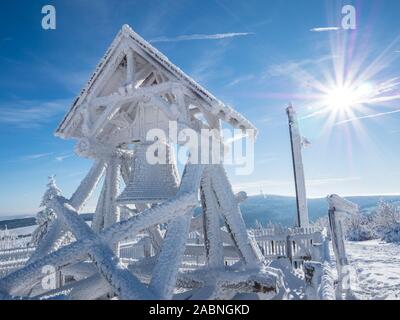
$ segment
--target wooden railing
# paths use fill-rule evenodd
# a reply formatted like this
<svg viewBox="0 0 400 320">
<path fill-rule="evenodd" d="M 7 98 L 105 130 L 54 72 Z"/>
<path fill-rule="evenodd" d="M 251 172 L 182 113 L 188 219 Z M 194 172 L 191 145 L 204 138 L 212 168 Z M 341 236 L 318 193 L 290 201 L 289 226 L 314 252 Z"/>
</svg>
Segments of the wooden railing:
<svg viewBox="0 0 400 320">
<path fill-rule="evenodd" d="M 253 229 L 249 231 L 255 238 L 262 252 L 267 260 L 273 260 L 281 258 L 287 258 L 291 261 L 294 268 L 299 268 L 303 266 L 304 261 L 313 260 L 313 255 L 315 251 L 315 246 L 322 241 L 321 232 L 314 228 L 311 227 L 307 228 L 299 228 L 275 230 L 273 229 Z M 15 270 L 22 267 L 34 251 L 36 247 L 24 247 L 0 251 L 0 278 Z M 188 237 L 187 248 L 183 260 L 183 265 L 187 267 L 194 266 L 200 266 L 206 264 L 205 257 L 204 240 L 201 233 L 196 232 L 191 232 Z M 140 241 L 134 241 L 122 243 L 119 248 L 119 255 L 121 259 L 126 261 L 142 259 L 146 256 L 151 256 L 156 254 L 150 243 L 146 245 L 145 237 Z M 224 243 L 225 265 L 231 265 L 238 261 L 239 257 L 238 253 L 232 243 Z M 227 238 L 223 237 L 225 241 L 228 242 Z"/>
<path fill-rule="evenodd" d="M 315 252 L 322 249 L 320 246 L 323 238 L 321 232 L 314 228 L 310 227 L 308 228 L 298 228 L 277 230 L 269 229 L 253 229 L 249 231 L 255 238 L 262 252 L 267 260 L 273 260 L 281 258 L 287 258 L 291 261 L 294 268 L 298 268 L 302 267 L 304 261 L 312 260 L 315 256 Z M 196 232 L 189 233 L 185 254 L 182 262 L 185 267 L 200 266 L 206 264 L 205 257 L 204 240 L 201 233 Z M 145 251 L 142 243 L 133 243 L 120 246 L 120 256 L 124 259 L 139 259 L 145 257 Z M 225 237 L 221 237 L 225 239 L 224 244 L 225 265 L 230 265 L 238 261 L 239 257 L 238 252 L 231 242 Z M 154 250 L 152 250 L 150 255 L 154 255 Z"/>
<path fill-rule="evenodd" d="M 9 249 L 0 251 L 0 278 L 5 276 L 13 271 L 23 267 L 36 248 L 34 247 L 20 247 L 22 248 Z"/>
</svg>

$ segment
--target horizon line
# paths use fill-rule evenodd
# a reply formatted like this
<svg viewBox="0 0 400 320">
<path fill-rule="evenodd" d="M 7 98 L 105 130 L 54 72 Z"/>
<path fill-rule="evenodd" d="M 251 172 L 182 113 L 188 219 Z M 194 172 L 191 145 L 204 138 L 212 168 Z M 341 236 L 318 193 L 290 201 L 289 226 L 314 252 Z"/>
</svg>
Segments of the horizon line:
<svg viewBox="0 0 400 320">
<path fill-rule="evenodd" d="M 382 194 L 355 194 L 339 195 L 344 198 L 353 197 L 400 197 L 400 193 L 386 193 Z M 3 215 L 5 217 L 9 217 L 24 216 L 24 215 L 28 217 L 35 217 L 37 213 L 28 213 L 24 212 L 26 213 L 18 213 L 12 214 L 8 213 L 4 214 L 0 213 L 0 219 Z M 294 195 L 272 194 L 264 194 L 264 196 L 272 196 L 285 197 L 296 198 L 296 196 Z M 328 195 L 326 196 L 311 196 L 307 197 L 307 200 L 323 199 L 327 197 Z M 248 194 L 248 197 L 262 196 L 262 195 L 258 193 L 259 194 Z M 81 214 L 93 213 L 95 212 L 84 212 Z"/>
</svg>

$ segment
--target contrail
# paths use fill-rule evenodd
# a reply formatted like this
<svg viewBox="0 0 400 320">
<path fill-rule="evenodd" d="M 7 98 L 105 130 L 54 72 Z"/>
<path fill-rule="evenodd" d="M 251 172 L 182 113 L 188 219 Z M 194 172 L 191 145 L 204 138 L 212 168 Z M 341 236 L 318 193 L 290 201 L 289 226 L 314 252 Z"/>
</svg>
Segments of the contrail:
<svg viewBox="0 0 400 320">
<path fill-rule="evenodd" d="M 309 30 L 312 32 L 320 32 L 333 31 L 337 31 L 341 29 L 338 27 L 316 27 L 318 28 L 313 28 Z"/>
<path fill-rule="evenodd" d="M 339 125 L 341 125 L 350 122 L 363 119 L 374 118 L 391 114 L 400 113 L 400 109 L 396 109 L 396 110 L 385 112 L 368 115 L 365 116 L 355 117 L 335 123 L 334 126 Z"/>
<path fill-rule="evenodd" d="M 255 33 L 244 32 L 240 32 L 242 33 L 231 33 L 211 34 L 207 35 L 205 34 L 201 34 L 183 35 L 175 37 L 161 37 L 150 40 L 149 42 L 153 43 L 160 42 L 177 42 L 181 41 L 202 40 L 215 40 L 234 37 L 243 36 L 253 35 Z"/>
</svg>

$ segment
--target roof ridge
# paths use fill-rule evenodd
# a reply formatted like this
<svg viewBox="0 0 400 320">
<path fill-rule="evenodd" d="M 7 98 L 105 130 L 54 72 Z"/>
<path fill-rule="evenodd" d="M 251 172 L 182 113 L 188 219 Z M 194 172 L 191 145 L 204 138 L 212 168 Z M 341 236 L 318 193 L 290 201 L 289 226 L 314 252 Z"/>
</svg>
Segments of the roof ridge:
<svg viewBox="0 0 400 320">
<path fill-rule="evenodd" d="M 172 62 L 162 53 L 132 29 L 128 24 L 124 24 L 115 37 L 93 72 L 78 96 L 74 100 L 72 105 L 60 124 L 56 130 L 55 135 L 58 136 L 63 137 L 63 126 L 73 114 L 75 110 L 86 97 L 92 85 L 94 84 L 102 69 L 107 62 L 112 56 L 113 50 L 122 42 L 124 37 L 130 37 L 152 57 L 170 71 L 175 76 L 185 82 L 204 99 L 209 100 L 211 107 L 215 107 L 215 115 L 223 109 L 224 109 L 224 113 L 229 117 L 234 118 L 239 118 L 241 122 L 245 123 L 247 128 L 248 127 L 256 129 L 254 125 L 240 113 L 230 106 L 225 104 L 187 74 Z"/>
</svg>

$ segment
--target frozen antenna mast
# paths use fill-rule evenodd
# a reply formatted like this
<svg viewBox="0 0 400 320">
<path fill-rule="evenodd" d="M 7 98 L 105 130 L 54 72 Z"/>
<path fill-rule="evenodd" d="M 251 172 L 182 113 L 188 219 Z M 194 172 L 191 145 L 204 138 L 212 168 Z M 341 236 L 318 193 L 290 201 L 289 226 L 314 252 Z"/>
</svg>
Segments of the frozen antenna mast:
<svg viewBox="0 0 400 320">
<path fill-rule="evenodd" d="M 294 109 L 291 104 L 286 109 L 288 117 L 289 127 L 291 146 L 293 166 L 295 184 L 296 194 L 297 216 L 297 227 L 305 227 L 309 225 L 308 211 L 307 204 L 305 181 L 303 164 L 302 159 L 302 153 L 303 139 L 300 133 L 298 124 L 297 115 Z"/>
</svg>

